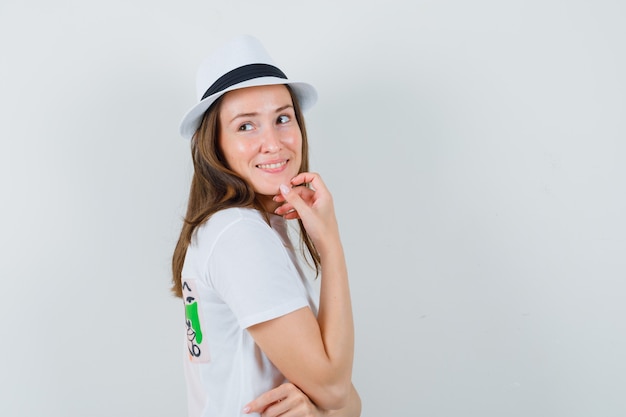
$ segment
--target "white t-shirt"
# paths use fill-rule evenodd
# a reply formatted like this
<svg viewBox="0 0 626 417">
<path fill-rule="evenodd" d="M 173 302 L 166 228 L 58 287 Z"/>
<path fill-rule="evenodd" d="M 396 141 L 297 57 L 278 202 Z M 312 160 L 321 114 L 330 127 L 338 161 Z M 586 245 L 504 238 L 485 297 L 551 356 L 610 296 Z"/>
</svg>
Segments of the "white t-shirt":
<svg viewBox="0 0 626 417">
<path fill-rule="evenodd" d="M 185 352 L 185 374 L 187 382 L 189 417 L 232 417 L 244 415 L 241 411 L 246 404 L 261 394 L 285 382 L 284 377 L 259 348 L 246 330 L 249 326 L 276 318 L 307 306 L 317 315 L 317 295 L 301 268 L 290 241 L 286 222 L 282 217 L 270 215 L 271 228 L 260 213 L 255 209 L 231 208 L 216 213 L 197 230 L 187 251 L 182 273 L 183 295 L 186 323 Z"/>
</svg>

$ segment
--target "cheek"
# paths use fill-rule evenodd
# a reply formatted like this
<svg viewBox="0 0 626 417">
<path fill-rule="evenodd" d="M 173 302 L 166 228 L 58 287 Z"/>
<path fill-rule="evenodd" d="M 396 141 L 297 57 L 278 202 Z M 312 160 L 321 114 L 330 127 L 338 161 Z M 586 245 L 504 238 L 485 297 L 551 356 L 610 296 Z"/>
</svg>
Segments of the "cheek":
<svg viewBox="0 0 626 417">
<path fill-rule="evenodd" d="M 302 145 L 302 139 L 301 134 L 299 130 L 298 130 L 291 132 L 285 137 L 284 142 L 286 144 L 293 150 L 295 150 L 299 152 L 297 153 L 301 153 Z"/>
<path fill-rule="evenodd" d="M 220 146 L 222 150 L 224 157 L 231 168 L 235 165 L 239 164 L 250 154 L 250 150 L 248 145 L 246 145 L 243 141 L 233 140 L 233 138 L 225 138 L 225 140 L 220 142 Z"/>
</svg>

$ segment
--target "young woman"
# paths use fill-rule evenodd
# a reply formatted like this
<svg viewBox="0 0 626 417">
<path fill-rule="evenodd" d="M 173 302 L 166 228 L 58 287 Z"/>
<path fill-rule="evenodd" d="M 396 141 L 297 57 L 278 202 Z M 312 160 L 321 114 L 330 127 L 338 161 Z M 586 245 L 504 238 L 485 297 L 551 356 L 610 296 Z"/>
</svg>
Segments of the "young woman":
<svg viewBox="0 0 626 417">
<path fill-rule="evenodd" d="M 186 351 L 185 370 L 188 387 L 189 415 L 206 417 L 254 414 L 266 416 L 360 416 L 360 399 L 351 382 L 354 341 L 353 323 L 347 271 L 331 195 L 318 174 L 308 172 L 308 144 L 301 108 L 309 108 L 316 100 L 315 90 L 308 84 L 291 81 L 273 63 L 262 46 L 255 38 L 244 36 L 235 39 L 214 53 L 200 68 L 197 80 L 199 103 L 188 112 L 181 125 L 181 135 L 190 139 L 194 168 L 187 213 L 173 259 L 173 292 L 184 300 L 186 323 Z M 309 260 L 321 275 L 319 301 L 301 267 L 301 263 L 290 237 L 287 221 L 295 219 L 300 229 L 300 240 Z"/>
</svg>

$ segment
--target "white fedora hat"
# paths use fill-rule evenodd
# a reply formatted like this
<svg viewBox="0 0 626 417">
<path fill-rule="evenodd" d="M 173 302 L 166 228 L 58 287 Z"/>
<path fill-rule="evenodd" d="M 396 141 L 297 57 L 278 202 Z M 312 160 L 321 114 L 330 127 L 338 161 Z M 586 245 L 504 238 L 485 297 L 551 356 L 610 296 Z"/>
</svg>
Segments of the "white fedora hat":
<svg viewBox="0 0 626 417">
<path fill-rule="evenodd" d="M 232 40 L 218 49 L 202 63 L 198 69 L 196 83 L 198 102 L 183 118 L 180 125 L 180 134 L 187 139 L 191 139 L 200 125 L 203 115 L 217 99 L 228 91 L 248 87 L 267 85 L 288 84 L 296 96 L 303 111 L 311 107 L 317 101 L 317 92 L 313 86 L 306 83 L 289 80 L 285 74 L 277 67 L 259 40 L 249 35 L 243 35 Z"/>
</svg>

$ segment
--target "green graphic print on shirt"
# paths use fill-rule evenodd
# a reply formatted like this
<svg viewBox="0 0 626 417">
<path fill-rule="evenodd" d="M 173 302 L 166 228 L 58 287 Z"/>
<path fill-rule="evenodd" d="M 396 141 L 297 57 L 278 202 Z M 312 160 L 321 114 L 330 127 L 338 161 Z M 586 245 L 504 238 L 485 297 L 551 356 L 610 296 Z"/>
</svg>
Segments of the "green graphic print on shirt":
<svg viewBox="0 0 626 417">
<path fill-rule="evenodd" d="M 209 362 L 210 358 L 206 342 L 203 344 L 203 336 L 201 324 L 201 310 L 199 304 L 199 299 L 198 294 L 194 280 L 183 280 L 183 298 L 185 305 L 185 318 L 187 338 L 187 344 L 190 362 Z"/>
</svg>

